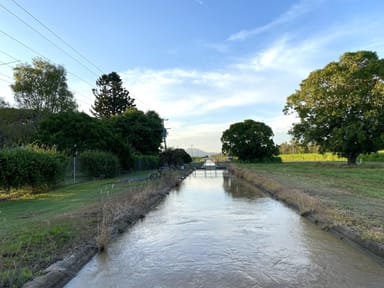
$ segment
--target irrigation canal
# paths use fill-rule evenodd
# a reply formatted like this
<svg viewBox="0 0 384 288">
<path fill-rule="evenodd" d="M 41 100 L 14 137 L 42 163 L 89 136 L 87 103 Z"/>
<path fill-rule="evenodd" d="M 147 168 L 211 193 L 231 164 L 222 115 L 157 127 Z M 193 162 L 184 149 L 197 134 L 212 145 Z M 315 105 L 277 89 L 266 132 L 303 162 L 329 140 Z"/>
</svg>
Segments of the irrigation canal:
<svg viewBox="0 0 384 288">
<path fill-rule="evenodd" d="M 227 175 L 222 171 L 209 171 L 199 170 L 190 175 L 179 189 L 170 193 L 164 202 L 109 247 L 108 252 L 94 257 L 66 287 L 165 287 L 261 287 L 265 288 L 284 287 L 337 287 L 341 288 L 384 287 L 384 266 L 358 249 L 321 230 L 282 204 L 242 182 Z"/>
</svg>

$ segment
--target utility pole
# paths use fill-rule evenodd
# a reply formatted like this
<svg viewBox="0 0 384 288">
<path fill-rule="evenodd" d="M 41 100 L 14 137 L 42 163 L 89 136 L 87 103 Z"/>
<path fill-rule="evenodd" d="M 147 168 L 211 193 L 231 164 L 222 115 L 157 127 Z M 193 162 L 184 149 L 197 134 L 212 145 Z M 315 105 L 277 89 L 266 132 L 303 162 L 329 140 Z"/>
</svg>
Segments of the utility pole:
<svg viewBox="0 0 384 288">
<path fill-rule="evenodd" d="M 73 180 L 75 184 L 76 182 L 76 158 L 78 153 L 77 144 L 74 144 L 73 149 Z"/>
<path fill-rule="evenodd" d="M 194 156 L 193 149 L 193 145 L 191 145 L 191 158 L 195 157 Z"/>
<path fill-rule="evenodd" d="M 162 136 L 164 144 L 164 150 L 167 150 L 167 147 L 166 138 L 168 134 L 168 131 L 167 130 L 171 128 L 165 128 L 164 122 L 169 120 L 167 119 L 162 119 L 163 121 L 163 127 Z"/>
</svg>

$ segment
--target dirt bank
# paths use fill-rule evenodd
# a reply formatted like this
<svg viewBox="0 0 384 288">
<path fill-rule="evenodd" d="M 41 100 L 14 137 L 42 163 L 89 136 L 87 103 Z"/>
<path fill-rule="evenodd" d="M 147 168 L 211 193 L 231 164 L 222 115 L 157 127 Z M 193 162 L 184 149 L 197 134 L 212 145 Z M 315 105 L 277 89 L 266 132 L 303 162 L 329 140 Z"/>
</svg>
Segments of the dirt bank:
<svg viewBox="0 0 384 288">
<path fill-rule="evenodd" d="M 259 171 L 233 165 L 229 169 L 234 175 L 245 180 L 255 186 L 259 189 L 269 194 L 274 198 L 284 203 L 298 212 L 301 216 L 305 217 L 326 231 L 333 233 L 341 239 L 352 243 L 372 254 L 379 257 L 379 261 L 384 261 L 384 243 L 381 236 L 381 227 L 377 227 L 377 223 L 381 218 L 367 210 L 362 213 L 354 213 L 353 209 L 340 209 L 340 203 L 336 200 L 340 195 L 346 192 L 336 186 L 332 189 L 327 188 L 326 197 L 322 190 L 325 187 L 316 186 L 315 182 L 302 184 L 303 179 L 300 179 L 300 183 L 295 183 L 295 179 L 289 176 L 273 175 Z M 364 203 L 376 202 L 376 204 L 382 200 L 378 199 L 369 199 L 367 196 Z M 354 201 L 363 201 L 361 197 L 356 197 L 353 194 L 348 196 L 357 198 Z M 379 237 L 372 237 L 377 230 Z M 330 195 L 334 196 L 331 202 Z M 378 210 L 374 212 L 378 215 Z"/>
<path fill-rule="evenodd" d="M 181 182 L 191 171 L 186 171 L 185 175 L 173 179 L 166 185 L 161 185 L 148 188 L 146 191 L 141 191 L 134 196 L 128 199 L 122 197 L 109 199 L 106 199 L 101 207 L 89 207 L 70 216 L 73 219 L 86 219 L 91 220 L 83 222 L 89 225 L 83 225 L 82 232 L 83 236 L 78 238 L 77 242 L 72 244 L 72 248 L 67 251 L 60 251 L 58 257 L 62 259 L 51 265 L 40 273 L 41 275 L 28 282 L 23 285 L 24 288 L 39 288 L 37 287 L 51 288 L 62 287 L 74 277 L 77 273 L 96 253 L 101 252 L 107 248 L 108 243 L 114 240 L 137 222 L 144 218 L 146 214 L 160 203 L 172 189 L 177 189 Z M 102 215 L 100 217 L 100 210 Z"/>
</svg>

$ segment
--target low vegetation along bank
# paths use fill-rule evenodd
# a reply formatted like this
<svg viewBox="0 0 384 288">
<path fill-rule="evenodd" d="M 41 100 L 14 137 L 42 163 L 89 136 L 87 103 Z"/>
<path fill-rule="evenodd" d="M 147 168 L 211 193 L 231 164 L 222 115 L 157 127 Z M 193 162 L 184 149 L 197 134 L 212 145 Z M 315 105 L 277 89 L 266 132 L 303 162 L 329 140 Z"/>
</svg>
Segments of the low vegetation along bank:
<svg viewBox="0 0 384 288">
<path fill-rule="evenodd" d="M 99 180 L 73 185 L 66 186 L 47 193 L 26 195 L 21 198 L 10 200 L 0 201 L 0 287 L 20 287 L 26 282 L 34 278 L 34 282 L 28 282 L 24 287 L 61 287 L 98 251 L 104 250 L 112 239 L 124 231 L 137 220 L 142 218 L 148 210 L 160 201 L 172 187 L 177 186 L 184 171 L 169 170 L 165 172 L 143 172 L 132 174 L 127 177 Z"/>
<path fill-rule="evenodd" d="M 297 163 L 265 164 L 233 164 L 230 168 L 235 175 L 244 179 L 294 208 L 303 216 L 307 217 L 325 230 L 334 232 L 344 238 L 358 244 L 376 255 L 384 257 L 384 166 L 377 164 L 364 164 L 357 167 L 349 167 L 338 162 Z"/>
</svg>

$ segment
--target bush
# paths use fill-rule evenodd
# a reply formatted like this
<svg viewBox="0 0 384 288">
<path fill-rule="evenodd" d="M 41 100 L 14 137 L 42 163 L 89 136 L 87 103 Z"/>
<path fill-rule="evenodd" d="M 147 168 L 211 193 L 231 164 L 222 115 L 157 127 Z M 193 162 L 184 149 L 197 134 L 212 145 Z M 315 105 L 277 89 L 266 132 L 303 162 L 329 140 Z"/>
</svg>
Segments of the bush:
<svg viewBox="0 0 384 288">
<path fill-rule="evenodd" d="M 33 148 L 27 149 L 9 149 L 0 151 L 0 183 L 1 187 L 8 191 L 12 188 L 20 188 L 26 186 L 31 186 L 33 192 L 37 192 L 41 188 L 47 188 L 63 179 L 64 175 L 64 157 L 60 154 L 50 151 L 44 151 L 43 149 L 33 150 Z"/>
<path fill-rule="evenodd" d="M 135 155 L 133 156 L 134 164 L 134 170 L 138 170 L 155 169 L 159 167 L 159 165 L 160 161 L 159 156 L 151 155 Z"/>
<path fill-rule="evenodd" d="M 255 160 L 250 160 L 246 161 L 242 160 L 238 160 L 239 163 L 282 163 L 282 158 L 277 156 L 273 156 L 275 157 L 267 157 Z"/>
<path fill-rule="evenodd" d="M 364 154 L 359 157 L 360 160 L 371 162 L 369 161 L 380 162 L 384 162 L 384 153 L 383 151 L 379 151 L 379 152 L 367 154 Z"/>
<path fill-rule="evenodd" d="M 160 162 L 162 166 L 167 166 L 172 167 L 190 163 L 192 162 L 192 159 L 190 155 L 183 149 L 177 148 L 178 149 L 169 148 L 161 153 L 160 156 Z"/>
<path fill-rule="evenodd" d="M 109 178 L 113 177 L 118 175 L 120 169 L 119 160 L 113 153 L 100 151 L 85 151 L 80 154 L 79 158 L 80 162 L 83 172 L 85 172 L 87 176 L 92 177 L 101 177 L 101 176 Z"/>
</svg>

